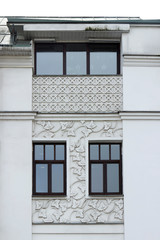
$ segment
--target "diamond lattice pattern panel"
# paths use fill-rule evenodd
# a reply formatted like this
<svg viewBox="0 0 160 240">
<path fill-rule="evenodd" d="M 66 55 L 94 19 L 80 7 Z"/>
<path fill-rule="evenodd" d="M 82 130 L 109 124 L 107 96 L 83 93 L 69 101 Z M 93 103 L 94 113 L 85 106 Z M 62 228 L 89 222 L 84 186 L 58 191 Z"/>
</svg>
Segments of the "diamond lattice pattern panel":
<svg viewBox="0 0 160 240">
<path fill-rule="evenodd" d="M 33 77 L 33 111 L 46 112 L 66 113 L 67 112 L 74 113 L 78 112 L 81 113 L 88 112 L 86 113 L 94 112 L 98 113 L 103 112 L 116 112 L 122 110 L 122 86 L 122 76 L 97 76 L 95 77 L 91 76 L 83 77 L 79 76 L 63 77 L 45 77 L 39 76 L 37 77 Z"/>
</svg>

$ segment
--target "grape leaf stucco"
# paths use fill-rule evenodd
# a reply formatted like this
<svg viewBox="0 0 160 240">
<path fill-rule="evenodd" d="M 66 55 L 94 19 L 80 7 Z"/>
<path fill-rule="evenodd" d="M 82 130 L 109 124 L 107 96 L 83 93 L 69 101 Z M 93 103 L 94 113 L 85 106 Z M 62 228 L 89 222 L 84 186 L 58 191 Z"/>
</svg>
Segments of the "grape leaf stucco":
<svg viewBox="0 0 160 240">
<path fill-rule="evenodd" d="M 91 121 L 75 121 L 45 121 L 41 120 L 39 121 L 35 121 L 33 125 L 33 140 L 42 140 L 55 141 L 65 140 L 67 144 L 67 197 L 47 198 L 33 198 L 33 223 L 100 223 L 119 222 L 123 222 L 123 197 L 89 197 L 88 194 L 88 146 L 88 142 L 97 139 L 101 140 L 120 139 L 122 138 L 122 126 L 121 121 L 97 121 L 99 120 Z"/>
</svg>

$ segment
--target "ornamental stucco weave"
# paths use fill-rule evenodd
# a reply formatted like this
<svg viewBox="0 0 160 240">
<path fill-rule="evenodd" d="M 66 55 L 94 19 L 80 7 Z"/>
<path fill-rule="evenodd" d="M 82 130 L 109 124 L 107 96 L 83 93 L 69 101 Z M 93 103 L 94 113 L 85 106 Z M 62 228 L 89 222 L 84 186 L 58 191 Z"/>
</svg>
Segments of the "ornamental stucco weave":
<svg viewBox="0 0 160 240">
<path fill-rule="evenodd" d="M 123 222 L 123 197 L 119 196 L 115 197 L 89 197 L 88 194 L 88 156 L 88 141 L 97 139 L 101 140 L 105 139 L 109 141 L 115 139 L 122 139 L 122 125 L 121 121 L 89 120 L 76 120 L 64 121 L 62 120 L 58 121 L 51 119 L 53 120 L 43 120 L 35 121 L 33 127 L 33 140 L 36 141 L 40 140 L 55 141 L 65 140 L 67 145 L 67 196 L 65 197 L 42 198 L 38 199 L 38 198 L 32 200 L 33 204 L 33 223 L 98 223 Z"/>
<path fill-rule="evenodd" d="M 122 76 L 85 76 L 53 77 L 45 77 L 40 76 L 38 77 L 33 77 L 33 86 L 32 84 L 33 92 L 33 111 L 46 112 L 57 112 L 68 113 L 81 112 L 79 113 L 88 112 L 98 112 L 96 113 L 105 112 L 116 112 L 122 110 Z"/>
</svg>

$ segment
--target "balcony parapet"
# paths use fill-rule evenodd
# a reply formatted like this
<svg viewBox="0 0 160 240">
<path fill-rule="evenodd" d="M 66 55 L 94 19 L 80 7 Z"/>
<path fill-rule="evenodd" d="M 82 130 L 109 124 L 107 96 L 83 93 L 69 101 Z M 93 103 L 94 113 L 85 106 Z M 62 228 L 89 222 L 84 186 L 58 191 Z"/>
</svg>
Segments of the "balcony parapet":
<svg viewBox="0 0 160 240">
<path fill-rule="evenodd" d="M 33 96 L 32 100 L 33 104 L 33 111 L 43 112 L 62 113 L 93 113 L 114 112 L 121 111 L 123 107 L 123 97 L 122 99 L 123 91 L 123 80 L 122 76 L 116 76 L 34 76 L 32 88 L 33 88 Z"/>
</svg>

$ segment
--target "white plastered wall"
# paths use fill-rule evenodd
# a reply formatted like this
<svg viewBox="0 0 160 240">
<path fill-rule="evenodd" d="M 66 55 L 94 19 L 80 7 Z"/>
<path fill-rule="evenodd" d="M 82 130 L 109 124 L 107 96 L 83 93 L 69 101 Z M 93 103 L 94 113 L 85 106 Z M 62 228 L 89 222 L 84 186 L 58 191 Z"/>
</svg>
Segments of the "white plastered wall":
<svg viewBox="0 0 160 240">
<path fill-rule="evenodd" d="M 0 59 L 0 111 L 32 111 L 32 64 L 31 60 L 32 60 L 30 56 L 24 57 L 20 56 L 20 57 L 1 56 Z"/>
<path fill-rule="evenodd" d="M 157 55 L 160 55 L 160 32 L 158 27 L 147 27 L 138 26 L 136 27 L 131 27 L 129 34 L 123 34 L 122 38 L 123 54 L 123 111 L 160 111 L 160 82 L 159 78 L 160 74 L 160 57 Z"/>
<path fill-rule="evenodd" d="M 124 197 L 124 211 L 125 233 L 125 240 L 143 240 L 141 239 L 150 240 L 159 240 L 160 232 L 159 223 L 160 203 L 160 193 L 159 189 L 160 177 L 160 149 L 159 144 L 160 134 L 160 119 L 156 120 L 143 120 L 143 115 L 140 120 L 123 120 L 123 127 L 124 134 L 123 149 L 124 150 L 123 157 L 123 163 Z M 149 119 L 152 116 L 148 116 Z"/>
<path fill-rule="evenodd" d="M 125 112 L 121 114 L 123 122 L 123 171 L 124 193 L 124 214 L 125 240 L 151 240 L 159 240 L 160 233 L 159 222 L 159 218 L 160 208 L 159 204 L 160 200 L 159 186 L 160 178 L 160 149 L 159 145 L 160 131 L 160 117 L 159 113 L 160 109 L 160 59 L 158 55 L 160 54 L 160 32 L 158 27 L 139 26 L 131 27 L 129 34 L 124 34 L 122 38 L 123 43 L 123 107 Z"/>
<path fill-rule="evenodd" d="M 31 57 L 15 57 L 6 56 L 8 57 L 1 56 L 0 59 L 0 204 L 1 208 L 0 217 L 0 239 L 5 240 L 9 240 L 13 239 L 20 240 L 31 240 L 32 236 L 31 206 L 32 184 L 32 124 L 33 114 L 27 111 L 32 111 L 32 100 L 31 96 L 32 92 L 32 74 Z"/>
</svg>

